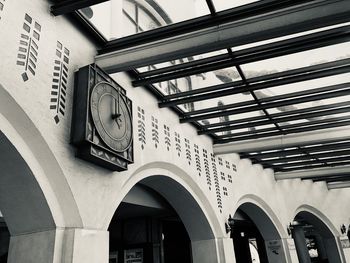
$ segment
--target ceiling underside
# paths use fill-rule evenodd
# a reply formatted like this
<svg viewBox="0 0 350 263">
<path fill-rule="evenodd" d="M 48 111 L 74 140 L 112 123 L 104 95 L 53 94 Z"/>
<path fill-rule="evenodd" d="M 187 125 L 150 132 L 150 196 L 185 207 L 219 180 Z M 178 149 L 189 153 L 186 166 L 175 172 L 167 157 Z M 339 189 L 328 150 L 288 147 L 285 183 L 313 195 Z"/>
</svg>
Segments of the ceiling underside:
<svg viewBox="0 0 350 263">
<path fill-rule="evenodd" d="M 277 174 L 314 169 L 329 169 L 327 178 L 315 176 L 307 179 L 326 181 L 330 183 L 350 181 L 350 130 L 345 129 L 350 126 L 350 6 L 347 0 L 285 1 L 249 1 L 253 3 L 225 10 L 217 7 L 217 1 L 206 0 L 208 14 L 169 25 L 161 25 L 155 29 L 147 31 L 138 25 L 139 33 L 121 38 L 111 40 L 96 33 L 97 29 L 78 9 L 105 1 L 80 1 L 69 5 L 69 1 L 59 1 L 52 9 L 55 15 L 72 12 L 90 30 L 101 45 L 96 61 L 99 66 L 111 73 L 127 71 L 134 77 L 133 86 L 147 88 L 159 99 L 159 107 L 167 107 L 177 112 L 182 123 L 191 123 L 197 127 L 199 135 L 207 135 L 212 138 L 215 146 L 239 143 L 251 143 L 264 139 L 272 140 L 286 136 L 331 131 L 342 128 L 343 135 L 326 140 L 289 144 L 288 146 L 278 143 L 265 149 L 260 147 L 258 151 L 233 149 L 243 158 L 247 158 L 268 168 L 273 168 Z M 348 172 L 333 175 L 331 168 L 346 167 Z M 136 3 L 142 1 L 126 1 Z M 167 18 L 167 24 L 172 22 Z"/>
</svg>

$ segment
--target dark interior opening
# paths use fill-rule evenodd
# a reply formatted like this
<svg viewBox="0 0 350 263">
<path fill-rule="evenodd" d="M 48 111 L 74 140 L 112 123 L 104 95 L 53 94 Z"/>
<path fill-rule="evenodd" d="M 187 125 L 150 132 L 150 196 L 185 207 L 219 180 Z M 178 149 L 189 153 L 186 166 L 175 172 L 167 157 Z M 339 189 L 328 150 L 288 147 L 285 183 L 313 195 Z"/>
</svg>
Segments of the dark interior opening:
<svg viewBox="0 0 350 263">
<path fill-rule="evenodd" d="M 136 263 L 140 262 L 147 263 L 191 263 L 191 246 L 190 239 L 184 226 L 176 212 L 165 199 L 153 190 L 145 186 L 138 184 L 132 189 L 119 206 L 114 215 L 109 227 L 110 237 L 110 263 Z"/>
</svg>

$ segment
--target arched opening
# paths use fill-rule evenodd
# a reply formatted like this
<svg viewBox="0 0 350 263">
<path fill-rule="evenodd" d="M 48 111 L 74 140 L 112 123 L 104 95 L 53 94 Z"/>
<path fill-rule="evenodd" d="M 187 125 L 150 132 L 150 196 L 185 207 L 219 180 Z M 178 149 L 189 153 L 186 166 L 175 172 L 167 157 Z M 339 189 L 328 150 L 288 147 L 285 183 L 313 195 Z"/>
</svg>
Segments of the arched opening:
<svg viewBox="0 0 350 263">
<path fill-rule="evenodd" d="M 342 262 L 337 243 L 336 238 L 328 226 L 319 217 L 312 213 L 308 211 L 299 211 L 290 226 L 291 232 L 296 248 L 298 258 L 300 263 L 309 263 L 313 262 L 324 263 L 338 263 Z"/>
<path fill-rule="evenodd" d="M 119 205 L 113 217 L 109 226 L 110 238 L 110 263 L 120 262 L 124 263 L 135 262 L 170 263 L 181 262 L 185 263 L 198 262 L 207 262 L 213 263 L 218 262 L 218 257 L 216 249 L 216 243 L 213 232 L 207 218 L 201 208 L 193 197 L 182 185 L 171 178 L 166 176 L 152 176 L 144 179 L 132 187 Z"/>
<path fill-rule="evenodd" d="M 16 240 L 15 236 L 25 233 L 29 233 L 38 231 L 42 231 L 55 228 L 55 223 L 48 204 L 42 190 L 27 164 L 17 150 L 4 134 L 0 130 L 0 210 L 2 214 L 1 220 L 2 224 L 1 232 L 6 234 L 1 238 L 3 251 L 2 258 L 6 263 L 7 257 L 16 257 L 16 255 L 11 255 L 11 251 L 4 245 L 9 242 L 9 237 L 7 234 L 7 228 L 12 237 Z"/>
<path fill-rule="evenodd" d="M 266 212 L 256 204 L 249 202 L 247 202 L 240 205 L 233 216 L 233 224 L 231 224 L 231 237 L 233 240 L 236 262 L 237 263 L 279 263 L 286 262 L 286 259 L 283 242 L 277 228 L 272 220 Z"/>
<path fill-rule="evenodd" d="M 1 215 L 0 220 L 1 248 L 4 253 L 0 252 L 6 262 L 30 262 L 45 263 L 52 259 L 55 252 L 57 227 L 77 227 L 83 224 L 71 190 L 55 157 L 39 131 L 17 102 L 12 97 L 0 83 L 0 207 Z M 8 246 L 9 234 L 10 240 Z"/>
<path fill-rule="evenodd" d="M 8 253 L 10 238 L 10 234 L 8 228 L 4 219 L 0 210 L 0 263 L 7 263 Z"/>
</svg>

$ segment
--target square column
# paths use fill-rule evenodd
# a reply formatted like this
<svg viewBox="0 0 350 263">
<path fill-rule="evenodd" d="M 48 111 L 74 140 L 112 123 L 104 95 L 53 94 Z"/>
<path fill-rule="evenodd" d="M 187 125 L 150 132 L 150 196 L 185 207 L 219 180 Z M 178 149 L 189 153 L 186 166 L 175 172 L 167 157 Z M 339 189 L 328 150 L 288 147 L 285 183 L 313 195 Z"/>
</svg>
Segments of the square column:
<svg viewBox="0 0 350 263">
<path fill-rule="evenodd" d="M 101 263 L 108 262 L 109 248 L 109 235 L 108 231 L 104 231 L 80 229 L 53 229 L 55 230 L 50 230 L 32 233 L 26 233 L 14 236 L 11 235 L 8 259 L 8 263 L 16 263 L 20 262 L 27 263 L 59 263 L 63 262 L 68 263 L 79 263 L 83 262 L 96 263 Z"/>
</svg>

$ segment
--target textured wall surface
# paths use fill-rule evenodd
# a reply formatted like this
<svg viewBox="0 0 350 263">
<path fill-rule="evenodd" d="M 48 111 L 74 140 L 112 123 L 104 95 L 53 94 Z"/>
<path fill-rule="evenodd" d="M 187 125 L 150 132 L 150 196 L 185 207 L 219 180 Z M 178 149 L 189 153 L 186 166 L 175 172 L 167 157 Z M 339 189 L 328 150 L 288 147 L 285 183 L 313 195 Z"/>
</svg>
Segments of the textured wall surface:
<svg viewBox="0 0 350 263">
<path fill-rule="evenodd" d="M 132 88 L 130 77 L 123 73 L 114 74 L 113 78 L 126 89 L 128 97 L 133 101 L 134 149 L 135 161 L 126 172 L 111 172 L 75 157 L 75 149 L 70 143 L 70 133 L 74 82 L 73 76 L 77 69 L 93 62 L 97 48 L 70 22 L 64 16 L 56 17 L 49 14 L 49 2 L 42 0 L 22 1 L 18 0 L 4 1 L 0 14 L 0 50 L 1 54 L 0 75 L 0 84 L 25 113 L 1 112 L 0 113 L 20 134 L 24 134 L 28 127 L 16 124 L 11 119 L 22 118 L 18 114 L 25 114 L 43 138 L 62 172 L 55 180 L 45 183 L 48 172 L 34 174 L 47 198 L 54 192 L 53 196 L 71 195 L 81 221 L 59 220 L 60 215 L 53 213 L 57 225 L 62 228 L 72 226 L 94 230 L 106 230 L 117 207 L 132 186 L 141 180 L 156 175 L 166 176 L 181 185 L 199 205 L 204 212 L 217 238 L 228 238 L 223 225 L 230 214 L 234 214 L 237 208 L 244 203 L 251 203 L 261 208 L 273 222 L 280 236 L 284 241 L 284 249 L 291 249 L 292 262 L 297 262 L 294 245 L 287 233 L 287 227 L 298 211 L 306 209 L 320 217 L 330 228 L 336 236 L 340 236 L 339 229 L 341 224 L 349 225 L 350 197 L 350 189 L 328 190 L 324 182 L 302 181 L 298 179 L 275 181 L 273 171 L 253 164 L 248 160 L 240 160 L 237 154 L 214 157 L 210 137 L 198 136 L 195 128 L 187 124 L 180 124 L 177 116 L 167 109 L 159 109 L 155 98 L 144 88 Z M 31 150 L 35 156 L 39 156 L 43 148 L 38 147 Z M 50 201 L 50 208 L 55 212 L 59 205 Z M 25 144 L 30 144 L 31 138 L 21 137 Z M 344 252 L 350 261 L 348 247 Z M 67 217 L 72 216 L 77 216 L 72 212 L 67 212 Z"/>
</svg>

